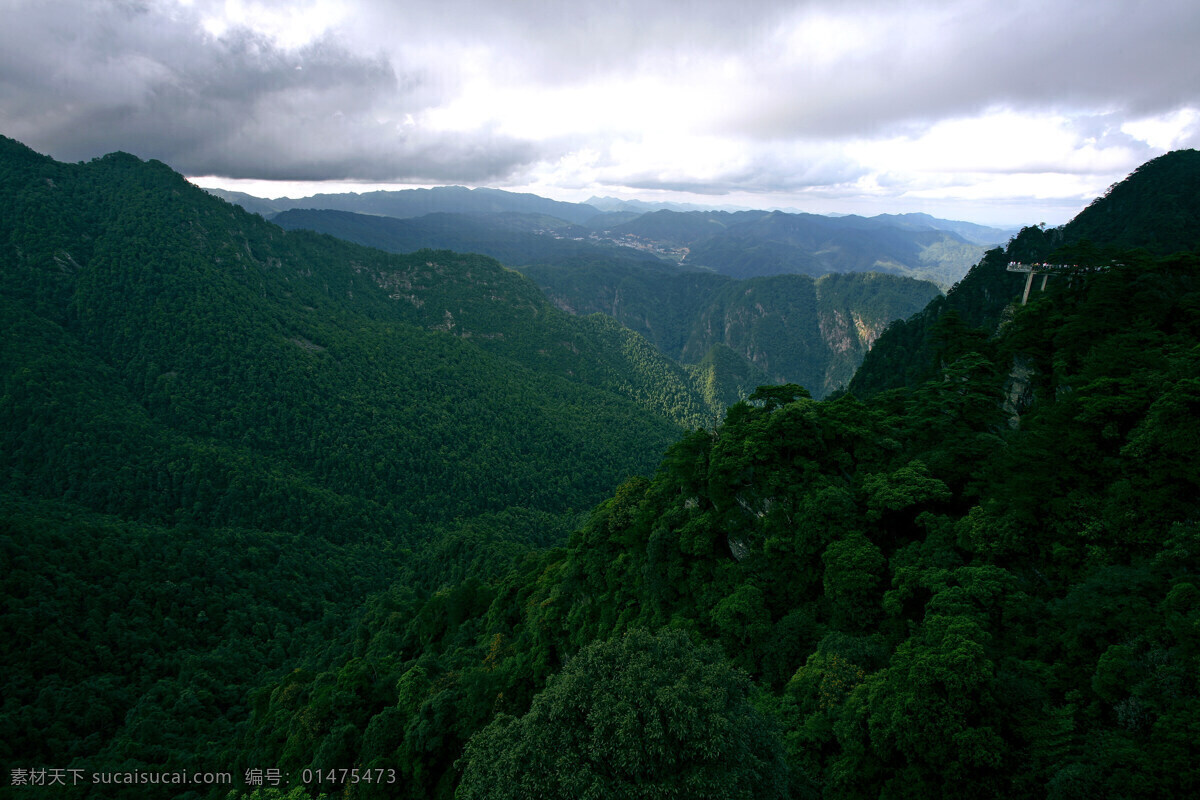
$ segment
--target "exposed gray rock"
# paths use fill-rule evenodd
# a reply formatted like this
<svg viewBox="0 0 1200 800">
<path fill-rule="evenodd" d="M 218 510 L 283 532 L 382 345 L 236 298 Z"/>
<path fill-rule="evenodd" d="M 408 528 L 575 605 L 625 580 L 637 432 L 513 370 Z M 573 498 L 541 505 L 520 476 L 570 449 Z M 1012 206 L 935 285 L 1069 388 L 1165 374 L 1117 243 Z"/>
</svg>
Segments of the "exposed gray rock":
<svg viewBox="0 0 1200 800">
<path fill-rule="evenodd" d="M 1023 356 L 1015 356 L 1012 368 L 1004 384 L 1002 408 L 1007 416 L 1008 427 L 1015 430 L 1020 427 L 1020 416 L 1032 406 L 1036 398 L 1032 380 L 1036 372 L 1031 360 Z"/>
</svg>

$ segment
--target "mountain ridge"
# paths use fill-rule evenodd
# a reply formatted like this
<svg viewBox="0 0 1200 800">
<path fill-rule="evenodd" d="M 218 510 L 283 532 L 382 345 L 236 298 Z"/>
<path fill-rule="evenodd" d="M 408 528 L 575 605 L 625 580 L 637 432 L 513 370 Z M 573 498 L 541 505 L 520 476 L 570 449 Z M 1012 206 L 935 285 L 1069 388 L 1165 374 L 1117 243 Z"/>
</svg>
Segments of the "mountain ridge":
<svg viewBox="0 0 1200 800">
<path fill-rule="evenodd" d="M 558 201 L 527 193 L 517 193 L 483 187 L 473 189 L 461 186 L 444 186 L 440 187 L 397 190 L 378 190 L 360 193 L 323 193 L 301 198 L 284 197 L 272 199 L 259 198 L 243 193 L 217 189 L 205 190 L 234 203 L 246 202 L 255 206 L 254 213 L 261 213 L 260 209 L 273 213 L 293 209 L 325 209 L 406 218 L 438 212 L 453 213 L 492 213 L 514 211 L 524 213 L 540 213 L 558 217 L 577 224 L 602 214 L 599 209 L 583 204 Z"/>
<path fill-rule="evenodd" d="M 1003 248 L 992 249 L 953 289 L 917 314 L 893 324 L 880 338 L 848 387 L 857 395 L 866 397 L 884 390 L 917 383 L 937 371 L 937 323 L 949 314 L 951 324 L 976 329 L 984 336 L 992 336 L 1003 320 L 1008 306 L 1020 293 L 1027 274 L 1007 272 L 1009 261 L 1077 263 L 1084 267 L 1107 265 L 1132 248 L 1159 256 L 1200 247 L 1200 150 L 1174 151 L 1147 162 L 1095 200 L 1069 222 L 1057 228 L 1026 227 Z"/>
<path fill-rule="evenodd" d="M 940 232 L 938 252 L 910 252 L 894 263 L 884 260 L 881 269 L 905 274 L 916 271 L 948 288 L 982 252 L 970 248 L 1003 243 L 1017 231 L 943 219 L 924 214 L 882 214 L 871 218 L 852 215 L 825 216 L 801 212 L 740 209 L 727 211 L 673 204 L 603 204 L 604 210 L 587 204 L 569 203 L 500 190 L 454 187 L 317 195 L 306 198 L 266 200 L 241 193 L 215 189 L 209 191 L 267 217 L 290 210 L 333 210 L 409 219 L 432 213 L 488 214 L 510 212 L 547 214 L 607 234 L 616 241 L 628 236 L 656 242 L 665 249 L 695 246 L 732 223 L 766 216 L 803 219 L 834 232 L 869 231 L 875 236 L 887 231 Z M 729 255 L 714 256 L 716 268 L 739 277 L 782 272 L 822 272 L 872 268 L 875 263 L 824 261 L 794 252 L 795 241 L 762 241 L 760 236 L 757 246 L 786 247 L 774 257 L 737 266 L 737 273 Z"/>
<path fill-rule="evenodd" d="M 432 246 L 483 253 L 501 260 L 534 279 L 553 304 L 574 314 L 606 313 L 654 344 L 664 355 L 690 365 L 699 364 L 711 346 L 724 342 L 755 365 L 734 369 L 729 378 L 744 396 L 754 389 L 743 381 L 755 369 L 770 382 L 800 382 L 819 398 L 844 384 L 882 326 L 892 319 L 915 312 L 937 292 L 934 286 L 898 276 L 889 281 L 862 277 L 845 279 L 859 286 L 858 307 L 821 308 L 820 313 L 828 317 L 817 324 L 818 306 L 811 279 L 798 276 L 766 276 L 743 282 L 710 271 L 675 266 L 654 253 L 581 237 L 584 229 L 540 217 L 512 215 L 479 216 L 434 214 L 404 220 L 351 214 L 347 212 L 291 210 L 272 218 L 286 229 L 314 229 L 394 252 Z M 644 216 L 648 224 L 678 229 L 679 222 L 703 228 L 757 218 L 761 212 L 712 215 L 678 215 L 662 212 Z M 794 299 L 769 312 L 736 297 L 757 292 L 763 297 L 783 294 Z M 697 332 L 705 314 L 726 314 L 713 305 L 728 306 L 730 316 L 719 325 L 720 335 Z M 726 405 L 740 399 L 734 392 L 719 388 L 715 391 Z M 722 370 L 705 379 L 721 381 Z M 635 235 L 622 225 L 616 233 Z M 812 296 L 800 303 L 798 297 L 806 292 Z M 772 335 L 766 330 L 781 325 Z M 897 302 L 887 303 L 889 293 Z"/>
</svg>

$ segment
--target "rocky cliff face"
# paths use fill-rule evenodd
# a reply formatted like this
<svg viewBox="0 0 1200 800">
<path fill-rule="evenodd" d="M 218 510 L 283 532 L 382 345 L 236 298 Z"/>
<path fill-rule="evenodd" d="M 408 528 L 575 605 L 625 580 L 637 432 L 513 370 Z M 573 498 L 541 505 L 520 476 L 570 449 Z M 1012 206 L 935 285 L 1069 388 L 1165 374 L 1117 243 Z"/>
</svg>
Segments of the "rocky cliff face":
<svg viewBox="0 0 1200 800">
<path fill-rule="evenodd" d="M 1020 418 L 1033 404 L 1036 398 L 1034 390 L 1033 381 L 1036 372 L 1031 360 L 1023 356 L 1015 356 L 1009 375 L 1004 384 L 1002 405 L 1009 428 L 1016 429 L 1020 427 Z"/>
<path fill-rule="evenodd" d="M 819 322 L 822 340 L 829 353 L 823 373 L 820 391 L 813 391 L 814 396 L 823 396 L 847 384 L 865 355 L 891 320 L 876 317 L 872 318 L 860 312 L 843 309 L 832 309 L 820 313 Z"/>
<path fill-rule="evenodd" d="M 608 273 L 595 266 L 572 272 L 563 268 L 530 268 L 529 274 L 558 308 L 577 314 L 604 313 L 647 338 L 665 354 L 687 365 L 702 365 L 714 346 L 726 347 L 747 365 L 733 371 L 743 379 L 750 374 L 763 375 L 768 382 L 803 384 L 817 399 L 846 384 L 862 359 L 890 321 L 916 313 L 938 292 L 933 284 L 890 275 L 868 273 L 832 274 L 815 280 L 804 275 L 781 275 L 738 281 L 709 273 L 634 273 L 627 270 Z M 728 372 L 727 358 L 713 380 Z"/>
<path fill-rule="evenodd" d="M 820 329 L 816 295 L 812 280 L 802 276 L 791 275 L 755 279 L 735 283 L 713 297 L 692 325 L 680 357 L 685 362 L 696 362 L 715 344 L 724 344 L 766 374 L 769 380 L 776 383 L 794 382 L 806 386 L 815 396 L 822 395 L 822 371 L 829 354 Z"/>
<path fill-rule="evenodd" d="M 821 312 L 819 316 L 819 328 L 822 339 L 832 353 L 839 354 L 856 350 L 860 345 L 859 337 L 856 330 L 851 326 L 851 320 L 839 310 L 835 309 L 830 311 Z"/>
</svg>

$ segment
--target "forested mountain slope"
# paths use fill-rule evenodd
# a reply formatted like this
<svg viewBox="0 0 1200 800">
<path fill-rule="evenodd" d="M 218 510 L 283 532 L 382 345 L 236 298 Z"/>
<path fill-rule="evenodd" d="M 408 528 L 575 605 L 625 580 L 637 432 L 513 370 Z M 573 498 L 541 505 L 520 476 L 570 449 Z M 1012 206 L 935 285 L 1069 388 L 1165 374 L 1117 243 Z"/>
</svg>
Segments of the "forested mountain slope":
<svg viewBox="0 0 1200 800">
<path fill-rule="evenodd" d="M 552 217 L 509 214 L 476 215 L 437 213 L 402 219 L 329 210 L 309 210 L 293 209 L 274 215 L 271 220 L 287 230 L 311 230 L 396 253 L 406 253 L 421 249 L 447 249 L 459 252 L 487 255 L 511 267 L 543 263 L 588 263 L 598 261 L 663 267 L 658 258 L 633 249 L 582 241 L 588 230 Z"/>
<path fill-rule="evenodd" d="M 647 473 L 684 430 L 712 423 L 714 412 L 690 374 L 605 316 L 575 317 L 552 307 L 530 281 L 490 259 L 435 250 L 397 256 L 310 233 L 288 233 L 192 186 L 164 165 L 117 153 L 86 164 L 61 164 L 2 138 L 0 150 L 0 564 L 7 596 L 0 626 L 5 665 L 0 760 L 7 767 L 156 770 L 224 768 L 247 714 L 247 692 L 272 670 L 307 663 L 345 634 L 348 614 L 369 594 L 399 579 L 416 592 L 460 576 L 474 560 L 509 562 L 527 549 L 560 540 L 575 518 L 629 475 Z M 456 546 L 456 558 L 430 557 Z"/>
<path fill-rule="evenodd" d="M 1170 153 L 1142 165 L 1128 178 L 1115 185 L 1063 228 L 1063 238 L 1067 243 L 1085 241 L 1099 247 L 1144 248 L 1150 252 L 1162 254 L 1196 249 L 1200 206 L 1200 150 L 1184 150 Z"/>
<path fill-rule="evenodd" d="M 614 446 L 633 458 L 612 468 L 610 481 L 646 462 L 684 426 L 700 426 L 711 414 L 681 369 L 603 317 L 577 318 L 553 309 L 529 281 L 488 259 L 431 251 L 400 257 L 309 234 L 290 234 L 192 188 L 166 167 L 117 154 L 87 165 L 58 165 L 6 141 L 4 188 L 6 256 L 3 297 L 9 308 L 6 344 L 12 371 L 68 369 L 90 373 L 98 390 L 57 401 L 105 405 L 123 424 L 243 451 L 252 464 L 267 457 L 294 470 L 299 479 L 334 490 L 347 485 L 416 517 L 449 519 L 467 509 L 430 501 L 414 480 L 480 481 L 492 463 L 563 446 L 586 454 L 596 444 L 591 463 L 600 466 L 628 416 L 647 426 L 645 450 Z M 20 456 L 30 443 L 13 441 L 4 451 L 30 490 L 42 484 L 57 489 L 65 479 L 47 459 Z M 496 510 L 547 490 L 541 478 L 531 486 L 495 488 L 482 507 Z M 594 490 L 593 479 L 551 479 L 566 508 Z M 38 379 L 6 409 L 38 420 Z M 96 417 L 80 409 L 69 424 L 90 426 Z M 130 479 L 149 467 L 128 454 Z M 607 416 L 612 427 L 583 434 Z M 125 446 L 123 436 L 105 439 L 114 448 Z"/>
<path fill-rule="evenodd" d="M 662 352 L 689 365 L 703 365 L 712 347 L 725 346 L 765 383 L 799 383 L 819 398 L 846 384 L 877 336 L 891 321 L 908 316 L 939 294 L 933 283 L 877 273 L 826 274 L 815 280 L 805 275 L 778 275 L 741 281 L 705 271 L 692 272 L 595 263 L 575 266 L 533 265 L 520 269 L 539 284 L 553 303 L 575 313 L 606 313 L 654 343 Z M 725 386 L 738 386 L 736 378 L 723 373 L 720 382 Z M 747 392 L 727 398 L 729 404 L 746 396 Z"/>
<path fill-rule="evenodd" d="M 1135 249 L 1157 256 L 1200 248 L 1200 150 L 1175 151 L 1148 162 L 1096 200 L 1064 227 L 1050 229 L 1027 227 L 1004 248 L 989 251 L 961 282 L 918 314 L 892 325 L 880 338 L 851 383 L 850 389 L 861 398 L 896 386 L 910 386 L 933 375 L 937 368 L 944 328 L 967 326 L 985 337 L 994 333 L 1012 299 L 1020 297 L 1027 274 L 1007 272 L 1009 261 L 1077 264 L 1084 269 L 1121 260 L 1126 250 Z M 1052 284 L 1071 280 L 1067 275 L 1049 278 Z"/>
<path fill-rule="evenodd" d="M 776 275 L 742 282 L 708 270 L 678 269 L 647 252 L 582 239 L 587 230 L 553 218 L 506 214 L 480 215 L 436 214 L 400 219 L 326 210 L 289 210 L 272 218 L 286 230 L 310 229 L 400 254 L 428 246 L 481 253 L 498 259 L 533 279 L 555 305 L 574 314 L 604 313 L 649 340 L 665 355 L 690 366 L 710 390 L 707 400 L 722 407 L 746 396 L 759 383 L 797 382 L 809 388 L 817 398 L 845 384 L 883 327 L 920 309 L 938 292 L 932 284 L 899 276 L 870 273 L 828 274 L 816 280 L 802 275 Z M 620 228 L 641 231 L 636 235 L 671 245 L 678 236 L 699 236 L 703 227 L 761 216 L 767 212 L 691 214 L 657 212 Z M 708 359 L 710 348 L 724 345 L 746 362 L 723 368 L 729 358 Z"/>
<path fill-rule="evenodd" d="M 1183 797 L 1198 793 L 1196 720 L 1200 719 L 1200 466 L 1200 256 L 1124 253 L 1120 266 L 1052 282 L 1025 307 L 1012 308 L 995 338 L 949 322 L 938 327 L 939 365 L 931 376 L 863 403 L 851 396 L 815 403 L 797 386 L 765 387 L 730 409 L 720 429 L 692 433 L 670 449 L 653 478 L 628 480 L 562 547 L 525 560 L 506 573 L 471 578 L 424 600 L 396 590 L 375 600 L 344 654 L 323 669 L 296 673 L 259 693 L 246 762 L 275 761 L 292 770 L 340 765 L 397 769 L 401 786 L 346 786 L 350 797 L 514 797 L 637 796 L 844 798 L 986 798 Z M 1004 404 L 1014 360 L 1026 363 L 1031 398 L 1016 418 Z M 988 308 L 988 283 L 963 283 L 963 308 Z"/>
</svg>

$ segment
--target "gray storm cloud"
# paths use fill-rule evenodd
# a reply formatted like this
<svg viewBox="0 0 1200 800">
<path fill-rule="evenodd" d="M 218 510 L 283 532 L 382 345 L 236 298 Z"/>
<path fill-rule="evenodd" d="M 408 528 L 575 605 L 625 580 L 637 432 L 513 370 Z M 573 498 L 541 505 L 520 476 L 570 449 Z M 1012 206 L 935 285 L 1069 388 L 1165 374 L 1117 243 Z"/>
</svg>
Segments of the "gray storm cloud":
<svg viewBox="0 0 1200 800">
<path fill-rule="evenodd" d="M 902 132 L 906 125 L 929 123 L 945 117 L 969 116 L 994 107 L 1036 110 L 1099 111 L 1149 116 L 1200 103 L 1200 58 L 1195 57 L 1195 43 L 1200 40 L 1200 14 L 1192 0 L 1149 3 L 1105 0 L 1082 7 L 1070 4 L 970 2 L 878 5 L 879 17 L 864 16 L 861 23 L 874 34 L 870 48 L 846 52 L 829 61 L 806 59 L 803 52 L 787 53 L 787 44 L 777 44 L 779 57 L 760 59 L 760 80 L 746 87 L 746 92 L 720 124 L 721 131 L 765 138 L 804 136 L 831 138 Z M 807 23 L 802 17 L 797 27 L 802 31 Z"/>
<path fill-rule="evenodd" d="M 118 149 L 161 160 L 186 173 L 269 179 L 415 181 L 485 180 L 502 176 L 537 157 L 529 144 L 494 134 L 433 136 L 404 121 L 442 99 L 447 88 L 434 66 L 400 73 L 383 55 L 351 52 L 345 44 L 327 36 L 295 50 L 282 49 L 265 36 L 240 27 L 216 37 L 207 33 L 194 15 L 169 15 L 141 6 L 88 3 L 86 13 L 64 15 L 60 6 L 24 5 L 0 34 L 0 119 L 5 133 L 64 160 L 87 159 Z"/>
</svg>

